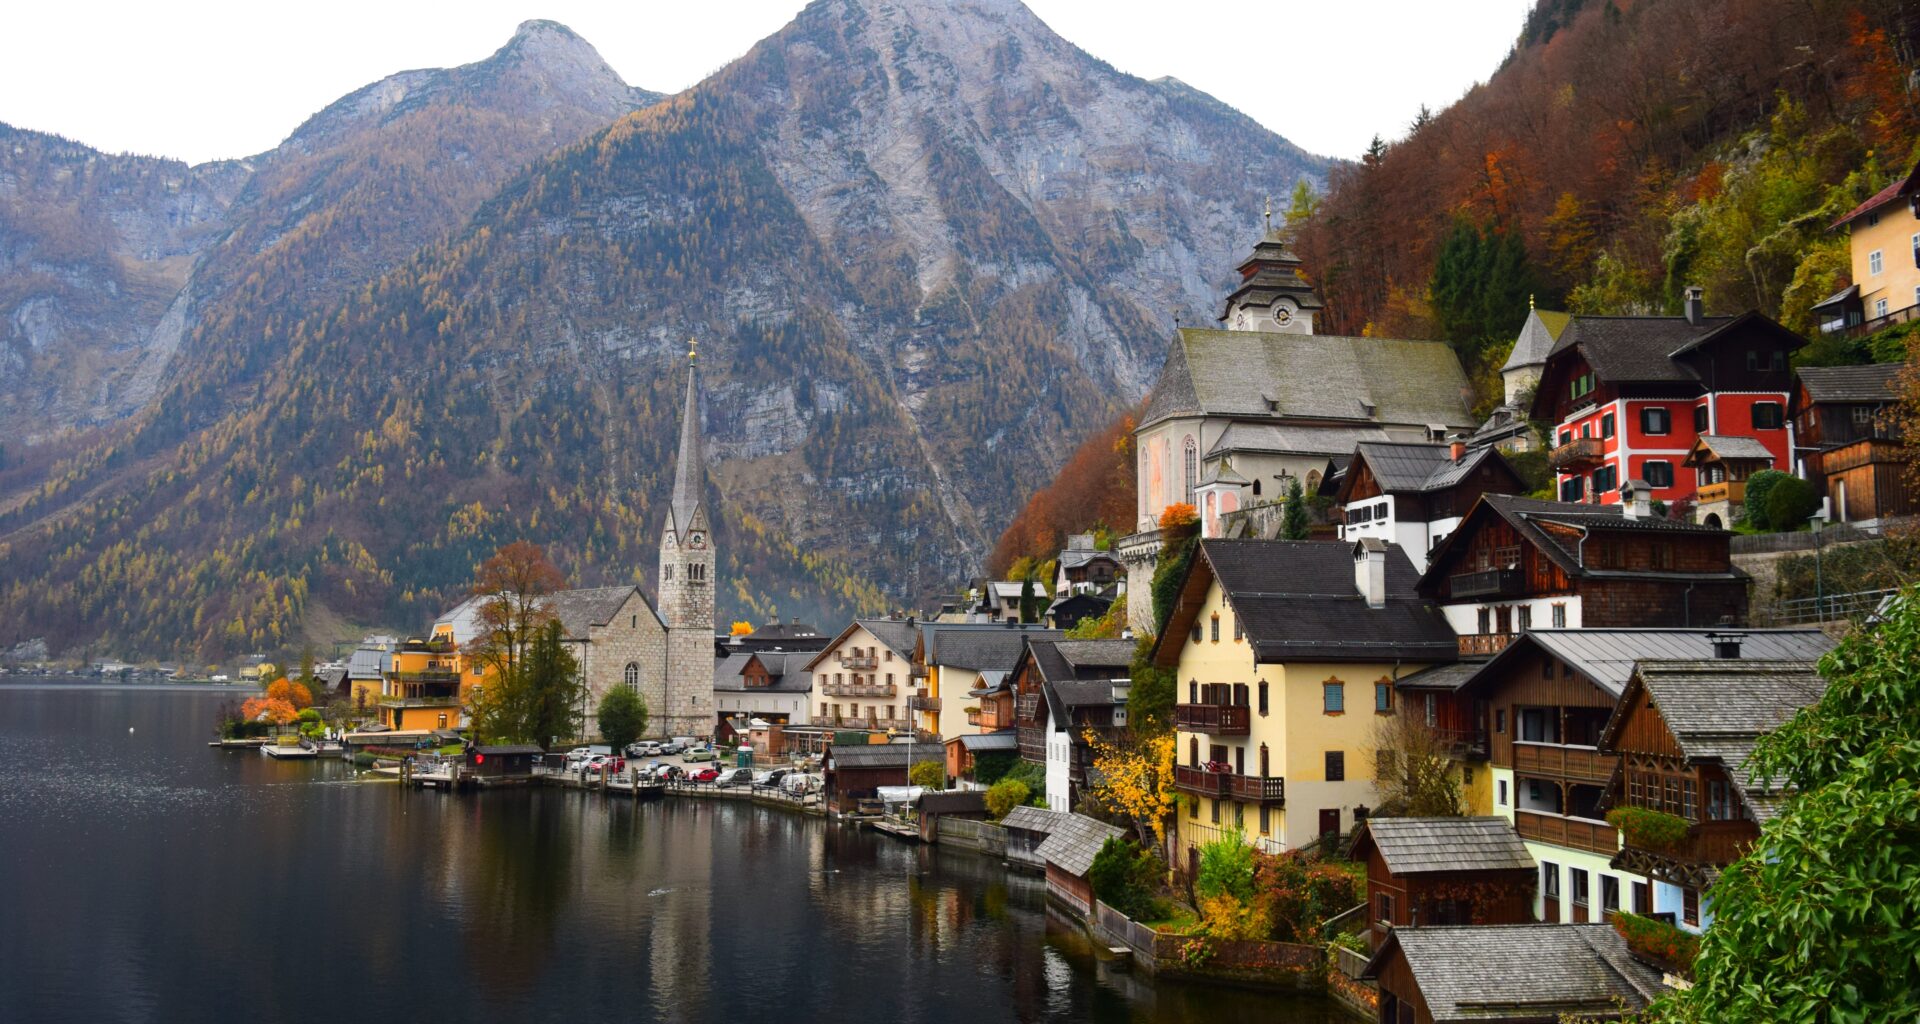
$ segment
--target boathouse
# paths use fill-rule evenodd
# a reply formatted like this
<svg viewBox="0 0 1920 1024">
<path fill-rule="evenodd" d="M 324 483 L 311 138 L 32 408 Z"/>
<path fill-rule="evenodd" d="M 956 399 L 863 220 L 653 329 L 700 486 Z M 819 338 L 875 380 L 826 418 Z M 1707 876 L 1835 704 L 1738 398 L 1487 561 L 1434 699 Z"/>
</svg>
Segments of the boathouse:
<svg viewBox="0 0 1920 1024">
<path fill-rule="evenodd" d="M 509 745 L 479 745 L 469 751 L 466 760 L 465 773 L 486 780 L 499 780 L 515 778 L 530 778 L 535 764 L 544 752 L 539 746 L 527 744 Z"/>
</svg>

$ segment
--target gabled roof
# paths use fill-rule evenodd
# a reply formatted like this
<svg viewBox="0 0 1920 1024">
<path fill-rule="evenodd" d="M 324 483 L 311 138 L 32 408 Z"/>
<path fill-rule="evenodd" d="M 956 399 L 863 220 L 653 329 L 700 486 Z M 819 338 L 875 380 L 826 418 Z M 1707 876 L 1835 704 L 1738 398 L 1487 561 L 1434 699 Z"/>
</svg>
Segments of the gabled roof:
<svg viewBox="0 0 1920 1024">
<path fill-rule="evenodd" d="M 1062 631 L 1029 624 L 929 623 L 922 627 L 922 643 L 925 664 L 958 668 L 979 672 L 1010 673 L 1016 666 L 1029 640 L 1057 640 L 1065 635 Z"/>
<path fill-rule="evenodd" d="M 1065 812 L 1060 812 L 1045 808 L 1024 805 L 1013 809 L 1000 821 L 1002 826 L 1009 829 L 1019 829 L 1033 832 L 1050 833 L 1059 822 L 1069 815 Z"/>
<path fill-rule="evenodd" d="M 1836 229 L 1887 205 L 1920 186 L 1920 162 L 1906 175 L 1896 180 L 1856 207 L 1832 223 L 1829 230 Z"/>
<path fill-rule="evenodd" d="M 1879 363 L 1857 366 L 1801 367 L 1796 372 L 1811 401 L 1817 403 L 1883 403 L 1895 401 L 1898 397 L 1894 392 L 1898 376 L 1906 367 L 1907 363 Z"/>
<path fill-rule="evenodd" d="M 1571 320 L 1570 315 L 1564 312 L 1536 309 L 1530 309 L 1528 318 L 1523 324 L 1508 358 L 1501 368 L 1502 372 L 1525 367 L 1542 365 Z"/>
<path fill-rule="evenodd" d="M 1077 680 L 1103 680 L 1126 677 L 1130 668 L 1135 645 L 1135 641 L 1122 639 L 1102 640 L 1069 640 L 1053 638 L 1031 638 L 1028 644 L 1038 675 L 1042 681 L 1056 683 Z"/>
<path fill-rule="evenodd" d="M 1239 453 L 1324 455 L 1330 457 L 1350 455 L 1356 445 L 1364 441 L 1389 441 L 1392 436 L 1384 428 L 1372 426 L 1321 426 L 1264 422 L 1235 421 L 1231 422 L 1205 454 L 1208 459 Z"/>
<path fill-rule="evenodd" d="M 809 671 L 859 630 L 864 629 L 897 656 L 911 663 L 919 629 L 924 627 L 912 620 L 885 618 L 859 618 L 854 620 L 823 648 L 811 654 L 805 667 Z"/>
<path fill-rule="evenodd" d="M 1425 593 L 1436 592 L 1439 580 L 1452 572 L 1447 563 L 1455 548 L 1467 544 L 1482 517 L 1499 516 L 1567 573 L 1578 578 L 1608 578 L 1628 576 L 1640 578 L 1724 580 L 1746 579 L 1744 572 L 1730 566 L 1726 572 L 1703 572 L 1593 569 L 1582 564 L 1577 540 L 1571 547 L 1543 528 L 1543 523 L 1587 531 L 1731 536 L 1727 530 L 1659 517 L 1629 518 L 1622 504 L 1602 505 L 1544 500 L 1486 492 L 1467 513 L 1460 526 L 1432 549 L 1420 588 Z"/>
<path fill-rule="evenodd" d="M 836 770 L 898 767 L 904 769 L 909 767 L 913 744 L 870 744 L 832 745 L 829 749 L 829 760 Z M 923 758 L 930 752 L 937 753 L 937 749 L 927 744 L 919 744 Z"/>
<path fill-rule="evenodd" d="M 810 691 L 812 679 L 805 666 L 815 657 L 817 652 L 742 651 L 730 653 L 716 662 L 713 688 L 717 691 L 756 693 L 768 692 L 797 693 Z M 765 686 L 748 686 L 743 678 L 746 668 L 757 659 L 772 680 Z"/>
<path fill-rule="evenodd" d="M 1777 629 L 1727 630 L 1664 628 L 1639 628 L 1536 629 L 1525 632 L 1474 673 L 1473 681 L 1488 678 L 1509 664 L 1540 652 L 1549 654 L 1616 699 L 1623 693 L 1637 663 L 1644 661 L 1704 660 L 1715 655 L 1711 635 L 1737 632 L 1744 638 L 1743 657 L 1764 660 L 1816 660 L 1834 647 L 1834 641 L 1816 627 Z"/>
<path fill-rule="evenodd" d="M 1638 690 L 1645 689 L 1661 719 L 1689 762 L 1716 762 L 1726 770 L 1759 821 L 1776 814 L 1783 789 L 1760 785 L 1745 766 L 1758 738 L 1774 730 L 1823 696 L 1827 685 L 1812 660 L 1758 660 L 1747 657 L 1743 645 L 1742 658 L 1640 662 L 1601 737 L 1600 749 L 1613 752 Z"/>
<path fill-rule="evenodd" d="M 1176 331 L 1169 356 L 1139 424 L 1143 428 L 1173 416 L 1223 416 L 1256 419 L 1294 418 L 1353 421 L 1357 423 L 1468 426 L 1467 379 L 1453 350 L 1442 342 L 1185 328 Z"/>
<path fill-rule="evenodd" d="M 638 592 L 637 586 L 623 586 L 559 591 L 549 595 L 543 601 L 544 608 L 561 622 L 563 631 L 568 639 L 584 639 L 589 635 L 590 627 L 607 625 L 618 614 L 630 596 Z"/>
<path fill-rule="evenodd" d="M 1696 462 L 1692 455 L 1703 449 L 1723 460 L 1763 460 L 1771 463 L 1775 455 L 1763 444 L 1753 437 L 1702 434 L 1696 440 L 1694 453 L 1689 454 L 1688 463 Z"/>
<path fill-rule="evenodd" d="M 1523 924 L 1479 926 L 1436 926 L 1393 929 L 1368 963 L 1362 978 L 1377 978 L 1391 958 L 1403 958 L 1436 1024 L 1494 1019 L 1555 1020 L 1562 1014 L 1604 1014 L 1643 1009 L 1662 989 L 1660 973 L 1630 956 L 1624 941 L 1609 924 Z"/>
<path fill-rule="evenodd" d="M 1457 659 L 1457 638 L 1436 605 L 1414 592 L 1418 576 L 1406 554 L 1396 545 L 1386 545 L 1386 599 L 1382 608 L 1370 608 L 1357 588 L 1353 545 L 1305 541 L 1202 539 L 1166 628 L 1156 642 L 1155 661 L 1163 667 L 1174 666 L 1209 585 L 1218 580 L 1259 664 L 1297 660 L 1346 661 L 1405 660 L 1444 662 Z"/>
<path fill-rule="evenodd" d="M 996 751 L 1010 751 L 1018 749 L 1017 729 L 1007 728 L 988 733 L 978 733 L 962 734 L 948 739 L 946 743 L 958 743 L 967 751 L 973 753 Z"/>
<path fill-rule="evenodd" d="M 391 665 L 391 652 L 369 648 L 359 648 L 352 652 L 347 666 L 348 678 L 358 680 L 381 680 Z"/>
<path fill-rule="evenodd" d="M 1075 876 L 1084 876 L 1091 867 L 1094 859 L 1108 838 L 1125 838 L 1123 830 L 1077 813 L 1070 813 L 1056 820 L 1048 838 L 1035 850 L 1039 857 Z"/>
<path fill-rule="evenodd" d="M 1734 316 L 1703 317 L 1698 325 L 1681 316 L 1575 316 L 1560 337 L 1551 354 L 1578 349 L 1602 380 L 1613 382 L 1697 381 L 1687 368 L 1672 358 L 1675 352 L 1711 336 L 1734 321 Z"/>
<path fill-rule="evenodd" d="M 1436 492 L 1457 485 L 1490 459 L 1516 487 L 1522 483 L 1495 448 L 1483 447 L 1469 450 L 1457 461 L 1452 458 L 1450 445 L 1435 443 L 1391 442 L 1362 442 L 1355 447 L 1354 458 L 1343 478 L 1343 485 L 1359 478 L 1353 463 L 1364 462 L 1372 476 L 1383 492 L 1391 494 Z"/>
<path fill-rule="evenodd" d="M 1379 851 L 1389 871 L 1396 876 L 1465 871 L 1512 870 L 1533 871 L 1537 867 L 1510 821 L 1497 817 L 1447 817 L 1425 818 L 1370 817 L 1351 840 L 1355 860 L 1362 860 L 1369 845 Z"/>
</svg>

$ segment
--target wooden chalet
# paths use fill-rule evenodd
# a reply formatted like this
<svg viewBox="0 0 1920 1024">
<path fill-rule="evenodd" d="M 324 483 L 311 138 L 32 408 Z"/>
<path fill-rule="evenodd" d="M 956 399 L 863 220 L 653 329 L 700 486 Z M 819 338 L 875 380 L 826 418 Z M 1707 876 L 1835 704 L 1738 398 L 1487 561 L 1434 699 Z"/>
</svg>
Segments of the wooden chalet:
<svg viewBox="0 0 1920 1024">
<path fill-rule="evenodd" d="M 1418 569 L 1424 569 L 1429 551 L 1456 526 L 1482 493 L 1513 494 L 1527 489 L 1520 478 L 1496 449 L 1488 447 L 1469 449 L 1462 440 L 1446 444 L 1370 441 L 1358 443 L 1333 496 L 1341 512 L 1340 539 L 1351 541 L 1370 535 L 1401 546 Z"/>
<path fill-rule="evenodd" d="M 1113 738 L 1126 724 L 1125 713 L 1135 642 L 1127 640 L 1082 640 L 1030 639 L 1013 673 L 1011 687 L 1020 758 L 1051 769 L 1067 783 L 1065 793 L 1047 793 L 1049 806 L 1062 812 L 1077 807 L 1093 758 L 1088 732 Z"/>
<path fill-rule="evenodd" d="M 1621 758 L 1607 795 L 1607 806 L 1650 810 L 1681 818 L 1688 824 L 1683 840 L 1660 846 L 1628 829 L 1614 865 L 1656 880 L 1653 914 L 1673 916 L 1681 927 L 1697 931 L 1705 925 L 1700 898 L 1724 866 L 1743 855 L 1758 838 L 1760 823 L 1776 814 L 1785 794 L 1761 784 L 1745 767 L 1756 741 L 1820 698 L 1826 685 L 1811 660 L 1765 660 L 1740 656 L 1743 638 L 1737 634 L 1716 635 L 1720 657 L 1704 660 L 1639 662 L 1599 740 L 1599 751 Z"/>
<path fill-rule="evenodd" d="M 1091 915 L 1094 896 L 1088 876 L 1095 857 L 1109 838 L 1125 839 L 1125 833 L 1120 829 L 1080 814 L 1062 814 L 1053 821 L 1051 831 L 1038 847 L 1037 854 L 1044 863 L 1048 897 L 1083 916 Z"/>
<path fill-rule="evenodd" d="M 1356 827 L 1350 847 L 1351 858 L 1367 865 L 1367 900 L 1371 945 L 1377 950 L 1394 927 L 1530 923 L 1537 866 L 1508 820 L 1498 817 L 1411 818 L 1375 817 Z"/>
<path fill-rule="evenodd" d="M 1745 481 L 1755 473 L 1776 467 L 1775 456 L 1765 445 L 1750 437 L 1702 434 L 1696 440 L 1684 463 L 1695 474 L 1695 521 L 1716 528 L 1724 528 L 1731 525 L 1744 504 Z"/>
<path fill-rule="evenodd" d="M 1804 476 L 1828 502 L 1831 520 L 1875 525 L 1886 518 L 1911 515 L 1920 509 L 1906 476 L 1907 463 L 1897 419 L 1897 379 L 1905 363 L 1839 367 L 1804 367 L 1798 373 L 1788 412 L 1795 426 L 1795 452 Z"/>
<path fill-rule="evenodd" d="M 1663 990 L 1660 973 L 1630 955 L 1623 939 L 1608 925 L 1517 924 L 1488 926 L 1395 928 L 1370 960 L 1361 977 L 1377 982 L 1380 993 L 1376 1019 L 1381 1024 L 1554 1024 L 1566 1020 L 1615 1021 L 1645 1008 Z"/>
</svg>

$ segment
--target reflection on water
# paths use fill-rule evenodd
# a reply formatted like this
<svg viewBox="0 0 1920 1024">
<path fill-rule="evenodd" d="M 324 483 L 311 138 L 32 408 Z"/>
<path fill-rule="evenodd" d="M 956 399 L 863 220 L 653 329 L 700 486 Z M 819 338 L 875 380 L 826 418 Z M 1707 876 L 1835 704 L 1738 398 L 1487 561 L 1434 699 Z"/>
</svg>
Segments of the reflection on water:
<svg viewBox="0 0 1920 1024">
<path fill-rule="evenodd" d="M 1153 983 L 1097 964 L 1085 934 L 1046 912 L 1042 883 L 974 854 L 913 845 L 772 809 L 682 800 L 640 804 L 552 790 L 447 795 L 358 780 L 342 762 L 278 762 L 256 754 L 211 750 L 203 744 L 220 695 L 128 689 L 0 687 L 0 1021 L 434 1019 L 619 1020 L 1194 1021 L 1332 1022 L 1337 1016 L 1323 1000 Z"/>
</svg>

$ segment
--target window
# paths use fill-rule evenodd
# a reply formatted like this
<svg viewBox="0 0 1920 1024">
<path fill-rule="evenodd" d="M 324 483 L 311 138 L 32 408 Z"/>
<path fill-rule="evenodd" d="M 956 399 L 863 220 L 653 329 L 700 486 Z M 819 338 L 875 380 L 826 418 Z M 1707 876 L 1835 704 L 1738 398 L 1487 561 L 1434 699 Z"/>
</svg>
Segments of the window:
<svg viewBox="0 0 1920 1024">
<path fill-rule="evenodd" d="M 1498 806 L 1504 807 L 1508 805 L 1508 781 L 1503 779 L 1496 782 L 1496 802 Z"/>
<path fill-rule="evenodd" d="M 674 565 L 668 564 L 663 567 L 663 579 L 671 582 L 674 578 Z"/>
<path fill-rule="evenodd" d="M 1618 877 L 1602 874 L 1600 878 L 1601 894 L 1601 909 L 1603 914 L 1614 913 L 1620 909 L 1620 886 Z"/>
<path fill-rule="evenodd" d="M 1705 405 L 1695 406 L 1693 411 L 1694 429 L 1696 433 L 1707 433 L 1709 428 L 1709 408 Z"/>
<path fill-rule="evenodd" d="M 1424 695 L 1425 724 L 1431 728 L 1437 726 L 1437 694 L 1429 693 Z"/>
<path fill-rule="evenodd" d="M 1871 406 L 1857 405 L 1850 408 L 1851 423 L 1857 428 L 1865 428 L 1872 424 L 1874 410 Z M 1916 301 L 1920 303 L 1920 295 L 1916 295 Z"/>
<path fill-rule="evenodd" d="M 1659 460 L 1648 460 L 1642 464 L 1642 479 L 1653 488 L 1667 488 L 1673 486 L 1673 467 L 1671 461 Z"/>
<path fill-rule="evenodd" d="M 1874 314 L 1876 318 L 1880 318 L 1885 317 L 1888 313 L 1888 302 L 1886 298 L 1880 298 L 1875 300 L 1874 307 Z"/>
<path fill-rule="evenodd" d="M 1682 919 L 1685 924 L 1697 927 L 1700 922 L 1699 893 L 1697 889 L 1691 887 L 1687 887 L 1682 890 L 1683 900 L 1683 906 Z"/>
<path fill-rule="evenodd" d="M 1595 470 L 1592 475 L 1592 487 L 1594 495 L 1600 495 L 1618 488 L 1618 467 L 1614 465 L 1607 465 Z"/>
<path fill-rule="evenodd" d="M 1572 869 L 1569 873 L 1572 905 L 1584 907 L 1588 904 L 1590 879 L 1588 872 L 1584 869 Z"/>
<path fill-rule="evenodd" d="M 1708 818 L 1714 820 L 1727 820 L 1731 818 L 1728 785 L 1724 780 L 1715 780 L 1708 783 L 1708 799 L 1706 809 Z"/>
<path fill-rule="evenodd" d="M 1393 703 L 1393 688 L 1391 683 L 1387 681 L 1381 681 L 1375 683 L 1375 709 L 1377 713 L 1388 713 L 1392 711 Z"/>
<path fill-rule="evenodd" d="M 1199 703 L 1198 687 L 1197 680 L 1190 679 L 1189 684 L 1189 695 L 1188 704 L 1194 704 Z"/>
<path fill-rule="evenodd" d="M 1603 415 L 1601 419 L 1601 429 L 1600 438 L 1605 439 L 1612 439 L 1616 433 L 1616 419 L 1614 414 L 1610 412 Z"/>
<path fill-rule="evenodd" d="M 1211 823 L 1218 825 L 1221 820 L 1220 810 L 1221 802 L 1219 799 L 1208 800 L 1210 807 L 1210 817 Z"/>
<path fill-rule="evenodd" d="M 1550 862 L 1542 862 L 1541 866 L 1542 874 L 1542 888 L 1547 899 L 1557 900 L 1560 894 L 1560 871 L 1558 865 Z"/>
<path fill-rule="evenodd" d="M 1503 708 L 1495 711 L 1495 729 L 1496 733 L 1504 734 L 1506 730 L 1506 717 L 1507 713 Z"/>
<path fill-rule="evenodd" d="M 1345 781 L 1344 762 L 1344 751 L 1326 751 L 1325 756 L 1325 779 L 1329 782 Z"/>
<path fill-rule="evenodd" d="M 1517 609 L 1517 627 L 1518 631 L 1523 632 L 1528 631 L 1531 627 L 1531 606 L 1522 606 Z"/>
<path fill-rule="evenodd" d="M 1674 552 L 1671 544 L 1664 542 L 1655 542 L 1649 546 L 1651 569 L 1662 571 L 1671 571 L 1674 567 Z"/>
<path fill-rule="evenodd" d="M 1258 684 L 1258 711 L 1262 717 L 1269 715 L 1269 683 L 1261 680 Z"/>
<path fill-rule="evenodd" d="M 1344 712 L 1344 683 L 1337 680 L 1329 680 L 1323 683 L 1323 712 L 1327 714 L 1340 714 Z"/>
<path fill-rule="evenodd" d="M 1562 603 L 1556 603 L 1551 606 L 1551 620 L 1552 628 L 1559 629 L 1566 628 L 1567 619 L 1566 614 L 1566 605 Z"/>
<path fill-rule="evenodd" d="M 1782 408 L 1779 403 L 1771 402 L 1760 402 L 1752 405 L 1752 420 L 1754 429 L 1779 429 L 1783 423 Z"/>
<path fill-rule="evenodd" d="M 1218 643 L 1220 639 L 1220 622 L 1218 612 L 1211 615 L 1210 624 L 1210 638 L 1213 643 Z"/>
<path fill-rule="evenodd" d="M 1571 502 L 1577 502 L 1581 500 L 1584 494 L 1584 477 L 1574 476 L 1564 480 L 1561 484 L 1561 500 Z"/>
<path fill-rule="evenodd" d="M 1202 636 L 1202 628 L 1200 622 L 1196 619 L 1193 624 L 1191 630 L 1191 638 L 1193 643 L 1197 644 L 1201 642 Z"/>
<path fill-rule="evenodd" d="M 1477 632 L 1484 635 L 1491 632 L 1491 609 L 1486 607 L 1480 607 L 1477 613 Z"/>
<path fill-rule="evenodd" d="M 1882 273 L 1884 268 L 1883 250 L 1873 250 L 1868 255 L 1868 267 L 1870 275 L 1878 275 Z"/>
<path fill-rule="evenodd" d="M 1197 482 L 1197 447 L 1195 439 L 1190 436 L 1185 439 L 1183 451 L 1184 502 L 1189 505 L 1195 504 L 1195 490 Z"/>
<path fill-rule="evenodd" d="M 1262 804 L 1259 809 L 1259 834 L 1266 835 L 1270 833 L 1270 815 L 1271 809 L 1267 804 Z"/>
<path fill-rule="evenodd" d="M 1571 432 L 1563 430 L 1559 436 L 1559 444 L 1563 446 L 1571 443 L 1573 436 Z"/>
<path fill-rule="evenodd" d="M 625 667 L 623 674 L 623 679 L 625 686 L 631 689 L 637 689 L 640 678 L 640 670 L 638 664 L 630 661 Z"/>
<path fill-rule="evenodd" d="M 1233 639 L 1237 642 L 1242 640 L 1244 636 L 1242 622 L 1236 614 L 1233 619 Z"/>
<path fill-rule="evenodd" d="M 1377 920 L 1388 923 L 1394 923 L 1394 911 L 1395 903 L 1393 895 L 1385 892 L 1377 893 L 1376 905 Z"/>
<path fill-rule="evenodd" d="M 1641 410 L 1641 427 L 1643 432 L 1650 435 L 1665 435 L 1671 432 L 1671 415 L 1669 410 L 1663 407 L 1646 407 Z"/>
<path fill-rule="evenodd" d="M 630 616 L 630 629 L 637 629 L 637 615 Z"/>
</svg>

